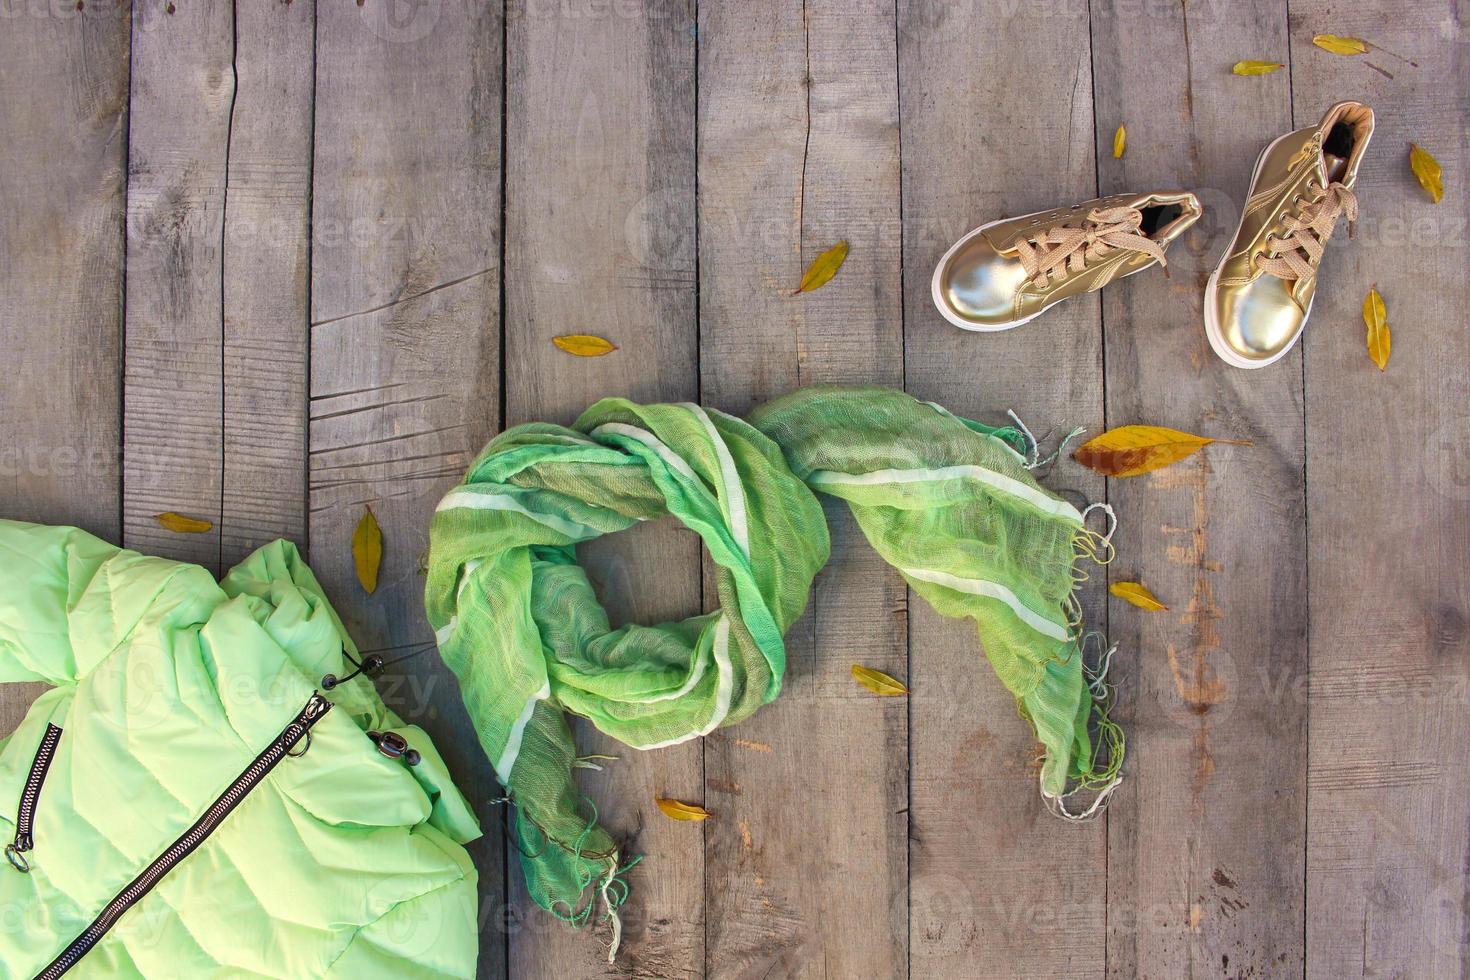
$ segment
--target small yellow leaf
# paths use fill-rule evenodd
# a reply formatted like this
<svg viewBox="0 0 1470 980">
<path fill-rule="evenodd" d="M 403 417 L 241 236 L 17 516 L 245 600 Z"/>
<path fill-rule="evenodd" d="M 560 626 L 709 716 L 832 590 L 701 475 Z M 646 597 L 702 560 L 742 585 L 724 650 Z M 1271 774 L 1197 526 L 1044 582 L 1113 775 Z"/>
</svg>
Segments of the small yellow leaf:
<svg viewBox="0 0 1470 980">
<path fill-rule="evenodd" d="M 1442 169 L 1436 158 L 1416 144 L 1411 143 L 1409 159 L 1411 170 L 1420 184 L 1436 204 L 1441 201 L 1443 194 Z"/>
<path fill-rule="evenodd" d="M 375 592 L 378 582 L 378 575 L 383 553 L 383 539 L 381 530 L 372 511 L 368 507 L 356 527 L 351 540 L 352 554 L 358 579 L 364 590 L 370 594 Z"/>
<path fill-rule="evenodd" d="M 615 345 L 602 337 L 590 335 L 565 335 L 552 338 L 553 344 L 562 350 L 574 355 L 582 357 L 593 357 L 605 355 L 619 348 Z"/>
<path fill-rule="evenodd" d="M 1115 133 L 1113 141 L 1113 155 L 1115 159 L 1120 159 L 1124 154 L 1126 147 L 1127 140 L 1126 125 L 1120 124 Z"/>
<path fill-rule="evenodd" d="M 885 696 L 896 696 L 909 694 L 909 690 L 905 685 L 885 673 L 857 664 L 853 664 L 851 670 L 854 677 L 858 683 L 873 693 Z"/>
<path fill-rule="evenodd" d="M 809 265 L 793 295 L 816 290 L 832 279 L 843 264 L 849 252 L 849 243 L 844 239 L 822 253 Z"/>
<path fill-rule="evenodd" d="M 671 799 L 656 796 L 655 801 L 660 810 L 667 816 L 677 821 L 702 821 L 708 819 L 711 815 L 702 807 Z"/>
<path fill-rule="evenodd" d="M 167 530 L 177 533 L 202 533 L 210 531 L 214 525 L 209 520 L 193 518 L 174 512 L 167 512 L 155 515 L 156 521 Z"/>
<path fill-rule="evenodd" d="M 1180 461 L 1212 443 L 1219 442 L 1236 445 L 1250 445 L 1249 442 L 1211 439 L 1163 427 L 1143 425 L 1127 425 L 1103 433 L 1079 447 L 1074 454 L 1076 461 L 1106 476 L 1123 477 L 1140 475 Z"/>
<path fill-rule="evenodd" d="M 1386 307 L 1375 283 L 1363 303 L 1363 315 L 1367 330 L 1366 339 L 1368 354 L 1381 371 L 1385 370 L 1391 353 L 1391 332 L 1386 319 Z"/>
<path fill-rule="evenodd" d="M 1285 67 L 1283 63 L 1256 60 L 1243 60 L 1235 63 L 1231 71 L 1237 76 L 1259 76 L 1273 73 Z"/>
<path fill-rule="evenodd" d="M 1135 606 L 1148 611 L 1165 611 L 1168 607 L 1158 600 L 1149 589 L 1137 582 L 1118 582 L 1109 585 L 1109 592 L 1114 596 L 1124 600 Z"/>
<path fill-rule="evenodd" d="M 1313 44 L 1324 50 L 1334 54 L 1348 56 L 1366 54 L 1369 49 L 1368 43 L 1361 39 L 1353 37 L 1339 36 L 1331 34 L 1317 34 L 1312 39 Z"/>
</svg>

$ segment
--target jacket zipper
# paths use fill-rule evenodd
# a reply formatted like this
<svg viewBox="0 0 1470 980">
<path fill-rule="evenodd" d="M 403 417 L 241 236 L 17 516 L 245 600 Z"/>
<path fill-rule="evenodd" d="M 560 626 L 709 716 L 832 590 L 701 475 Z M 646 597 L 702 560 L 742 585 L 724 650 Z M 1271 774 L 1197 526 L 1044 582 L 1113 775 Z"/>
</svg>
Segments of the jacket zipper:
<svg viewBox="0 0 1470 980">
<path fill-rule="evenodd" d="M 16 821 L 16 832 L 13 842 L 6 846 L 5 855 L 12 866 L 23 873 L 28 873 L 31 867 L 24 855 L 34 847 L 33 834 L 33 821 L 42 788 L 61 736 L 62 728 L 48 723 L 35 756 L 20 797 Z"/>
<path fill-rule="evenodd" d="M 171 870 L 205 841 L 233 810 L 273 769 L 285 757 L 303 755 L 310 746 L 310 730 L 333 705 L 319 693 L 314 693 L 299 713 L 216 800 L 192 826 L 104 907 L 96 919 L 37 976 L 35 980 L 54 980 L 67 972 L 101 940 L 123 914 L 141 899 Z M 307 739 L 306 748 L 298 753 L 291 750 L 303 739 Z"/>
</svg>

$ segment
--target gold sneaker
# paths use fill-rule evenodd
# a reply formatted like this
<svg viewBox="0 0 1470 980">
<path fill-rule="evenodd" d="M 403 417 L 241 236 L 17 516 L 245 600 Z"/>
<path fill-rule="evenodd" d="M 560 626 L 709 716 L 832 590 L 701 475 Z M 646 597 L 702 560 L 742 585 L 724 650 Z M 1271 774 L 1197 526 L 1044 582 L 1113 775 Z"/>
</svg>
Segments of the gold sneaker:
<svg viewBox="0 0 1470 980">
<path fill-rule="evenodd" d="M 1204 307 L 1206 336 L 1217 355 L 1228 364 L 1243 368 L 1261 368 L 1283 357 L 1299 338 L 1312 305 L 1320 260 L 1341 214 L 1356 220 L 1357 202 L 1353 192 L 1360 161 L 1375 128 L 1372 109 L 1358 102 L 1341 102 L 1329 109 L 1317 126 L 1288 133 L 1267 146 L 1257 161 L 1241 223 L 1230 246 L 1207 286 Z"/>
<path fill-rule="evenodd" d="M 997 332 L 1024 324 L 1057 303 L 1165 261 L 1164 250 L 1201 216 L 1201 207 L 1195 195 L 1185 192 L 1114 195 L 1058 209 L 990 222 L 968 233 L 947 251 L 936 268 L 931 285 L 933 301 L 945 319 L 964 330 Z"/>
</svg>

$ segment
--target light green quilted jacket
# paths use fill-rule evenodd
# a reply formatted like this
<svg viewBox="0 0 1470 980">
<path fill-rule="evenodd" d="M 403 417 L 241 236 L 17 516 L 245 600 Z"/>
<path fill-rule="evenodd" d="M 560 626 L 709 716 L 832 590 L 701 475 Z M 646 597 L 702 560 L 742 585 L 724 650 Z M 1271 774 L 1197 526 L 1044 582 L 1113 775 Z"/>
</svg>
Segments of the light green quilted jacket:
<svg viewBox="0 0 1470 980">
<path fill-rule="evenodd" d="M 323 675 L 346 676 L 360 657 L 295 546 L 279 541 L 261 548 L 217 583 L 205 569 L 118 549 L 80 530 L 0 521 L 0 680 L 52 683 L 0 750 L 0 834 L 9 863 L 0 862 L 0 971 L 5 977 L 308 977 L 376 978 L 472 976 L 477 952 L 477 876 L 462 844 L 480 835 L 476 822 L 426 735 L 388 712 L 365 676 L 323 691 Z M 420 755 L 417 766 L 384 754 L 367 732 L 396 732 Z"/>
</svg>

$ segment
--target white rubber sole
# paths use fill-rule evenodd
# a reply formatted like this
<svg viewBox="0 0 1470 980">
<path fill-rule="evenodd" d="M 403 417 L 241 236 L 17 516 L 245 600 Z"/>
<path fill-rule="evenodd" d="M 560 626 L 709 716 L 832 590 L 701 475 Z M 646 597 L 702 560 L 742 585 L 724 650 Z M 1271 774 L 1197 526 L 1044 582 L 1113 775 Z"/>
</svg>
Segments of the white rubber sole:
<svg viewBox="0 0 1470 980">
<path fill-rule="evenodd" d="M 1299 331 L 1289 344 L 1280 351 L 1265 359 L 1252 359 L 1244 357 L 1226 345 L 1215 312 L 1218 279 L 1225 260 L 1229 255 L 1228 250 L 1209 278 L 1204 296 L 1203 312 L 1206 338 L 1215 354 L 1228 365 L 1246 370 L 1263 368 L 1278 361 L 1293 349 L 1304 331 Z M 1254 188 L 1266 156 L 1280 142 L 1293 134 L 1289 132 L 1275 139 L 1261 151 L 1255 164 L 1249 187 Z M 1310 315 L 1312 304 L 1310 300 L 1302 325 Z M 1241 224 L 1246 220 L 1242 212 Z M 1232 245 L 1236 236 L 1232 236 Z M 1240 228 L 1238 224 L 1237 236 Z"/>
<path fill-rule="evenodd" d="M 1028 323 L 1046 310 L 1040 310 L 1019 320 L 1001 324 L 983 324 L 963 319 L 950 308 L 943 298 L 941 283 L 942 275 L 950 258 L 968 242 L 991 227 L 1011 219 L 999 219 L 980 226 L 965 235 L 947 250 L 937 264 L 931 279 L 931 298 L 937 310 L 945 320 L 962 330 L 987 333 L 1000 332 L 1013 329 Z"/>
</svg>

